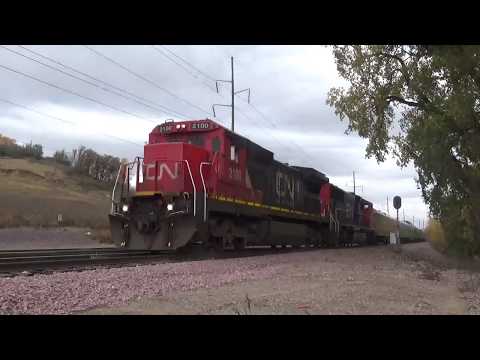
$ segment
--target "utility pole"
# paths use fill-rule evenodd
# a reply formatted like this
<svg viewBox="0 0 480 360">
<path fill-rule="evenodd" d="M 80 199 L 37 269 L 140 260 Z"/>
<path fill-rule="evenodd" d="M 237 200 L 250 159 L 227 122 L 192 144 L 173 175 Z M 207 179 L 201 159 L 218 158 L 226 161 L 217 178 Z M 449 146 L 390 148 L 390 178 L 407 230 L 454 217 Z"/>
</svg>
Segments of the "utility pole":
<svg viewBox="0 0 480 360">
<path fill-rule="evenodd" d="M 356 192 L 355 179 L 355 171 L 353 171 L 353 180 L 354 194 L 355 196 Z"/>
<path fill-rule="evenodd" d="M 242 92 L 248 91 L 248 103 L 250 103 L 250 88 L 242 90 L 235 92 L 234 77 L 234 68 L 233 55 L 231 58 L 231 80 L 216 80 L 216 87 L 217 93 L 219 93 L 218 82 L 224 82 L 231 83 L 231 103 L 230 105 L 222 104 L 213 104 L 212 106 L 214 117 L 216 117 L 215 108 L 215 106 L 230 107 L 231 107 L 231 129 L 233 133 L 235 129 L 234 124 L 235 126 L 235 117 L 234 119 L 235 111 L 235 103 L 234 99 L 236 94 L 238 94 Z"/>
<path fill-rule="evenodd" d="M 231 129 L 233 133 L 234 131 L 234 112 L 235 108 L 234 103 L 234 94 L 235 96 L 234 89 L 234 72 L 233 55 L 231 58 L 231 89 L 232 87 L 231 96 L 231 104 L 232 108 L 231 113 Z"/>
</svg>

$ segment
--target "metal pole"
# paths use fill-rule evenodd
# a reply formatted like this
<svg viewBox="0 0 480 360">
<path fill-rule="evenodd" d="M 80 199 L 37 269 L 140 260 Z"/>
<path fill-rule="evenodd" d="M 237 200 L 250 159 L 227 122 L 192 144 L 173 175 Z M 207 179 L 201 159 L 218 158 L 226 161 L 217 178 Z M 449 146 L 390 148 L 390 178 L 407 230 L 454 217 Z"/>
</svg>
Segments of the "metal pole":
<svg viewBox="0 0 480 360">
<path fill-rule="evenodd" d="M 354 196 L 356 194 L 356 190 L 355 177 L 355 173 L 353 170 L 353 178 L 354 192 Z"/>
<path fill-rule="evenodd" d="M 233 55 L 231 58 L 231 84 L 232 110 L 232 117 L 231 122 L 232 132 L 234 132 L 234 88 L 234 70 L 233 59 Z"/>
<path fill-rule="evenodd" d="M 398 212 L 399 212 L 397 208 L 397 244 L 400 245 L 400 231 L 399 220 L 399 216 Z"/>
</svg>

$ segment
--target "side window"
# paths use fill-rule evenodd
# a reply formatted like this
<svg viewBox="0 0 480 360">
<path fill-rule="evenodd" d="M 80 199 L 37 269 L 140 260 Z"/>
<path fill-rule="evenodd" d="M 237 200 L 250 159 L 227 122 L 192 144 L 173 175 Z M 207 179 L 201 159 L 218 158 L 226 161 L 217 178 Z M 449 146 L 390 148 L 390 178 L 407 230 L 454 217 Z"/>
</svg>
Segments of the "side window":
<svg viewBox="0 0 480 360">
<path fill-rule="evenodd" d="M 233 161 L 235 160 L 236 150 L 234 145 L 231 145 L 230 150 L 230 160 Z"/>
<path fill-rule="evenodd" d="M 217 137 L 215 137 L 212 141 L 212 151 L 215 152 L 220 152 L 221 142 L 220 144 L 220 139 Z"/>
</svg>

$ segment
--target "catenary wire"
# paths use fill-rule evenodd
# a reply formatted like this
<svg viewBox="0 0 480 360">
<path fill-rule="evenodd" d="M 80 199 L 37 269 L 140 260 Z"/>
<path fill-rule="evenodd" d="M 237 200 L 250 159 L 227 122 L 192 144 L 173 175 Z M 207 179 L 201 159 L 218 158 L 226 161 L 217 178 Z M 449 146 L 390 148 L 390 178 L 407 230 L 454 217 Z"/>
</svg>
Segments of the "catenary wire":
<svg viewBox="0 0 480 360">
<path fill-rule="evenodd" d="M 194 104 L 189 101 L 184 99 L 170 91 L 162 87 L 155 82 L 137 73 L 132 70 L 100 52 L 100 51 L 94 49 L 86 45 L 82 46 L 86 48 L 98 56 L 103 58 L 119 67 L 138 78 L 165 92 L 171 96 L 191 106 L 204 113 L 211 115 L 210 112 Z"/>
<path fill-rule="evenodd" d="M 158 109 L 135 99 L 133 99 L 120 93 L 116 92 L 97 84 L 90 81 L 86 80 L 62 70 L 25 55 L 14 50 L 8 48 L 0 44 L 0 47 L 7 51 L 8 51 L 22 57 L 46 67 L 50 69 L 61 73 L 65 75 L 73 78 L 105 91 L 135 102 L 155 110 L 158 111 L 160 110 L 162 114 L 166 115 L 181 116 L 186 116 L 178 114 L 173 114 L 174 111 L 170 109 L 166 109 L 170 112 L 168 112 L 162 109 Z"/>
<path fill-rule="evenodd" d="M 188 117 L 190 116 L 169 108 L 163 105 L 154 102 L 148 99 L 139 96 L 122 88 L 118 87 L 96 77 L 94 77 L 84 72 L 74 68 L 48 56 L 41 54 L 24 46 L 16 45 L 29 52 L 63 67 L 98 82 L 129 95 L 130 96 L 148 103 L 153 104 L 157 106 L 167 114 L 184 117 Z"/>
</svg>

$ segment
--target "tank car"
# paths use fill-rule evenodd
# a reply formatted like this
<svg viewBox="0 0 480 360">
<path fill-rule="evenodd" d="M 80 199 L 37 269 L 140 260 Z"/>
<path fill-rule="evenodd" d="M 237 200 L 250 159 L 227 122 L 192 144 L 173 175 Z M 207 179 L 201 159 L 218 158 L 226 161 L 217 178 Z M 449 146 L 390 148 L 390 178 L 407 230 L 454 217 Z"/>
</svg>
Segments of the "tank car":
<svg viewBox="0 0 480 360">
<path fill-rule="evenodd" d="M 375 232 L 376 237 L 379 242 L 387 244 L 389 243 L 390 235 L 392 233 L 396 233 L 397 229 L 397 221 L 389 216 L 378 211 L 374 211 L 372 219 L 372 226 Z M 399 234 L 401 243 L 418 242 L 425 241 L 425 236 L 422 230 L 419 229 L 407 222 L 403 222 L 399 221 Z"/>
</svg>

